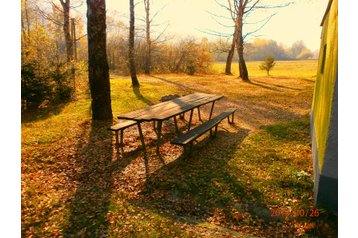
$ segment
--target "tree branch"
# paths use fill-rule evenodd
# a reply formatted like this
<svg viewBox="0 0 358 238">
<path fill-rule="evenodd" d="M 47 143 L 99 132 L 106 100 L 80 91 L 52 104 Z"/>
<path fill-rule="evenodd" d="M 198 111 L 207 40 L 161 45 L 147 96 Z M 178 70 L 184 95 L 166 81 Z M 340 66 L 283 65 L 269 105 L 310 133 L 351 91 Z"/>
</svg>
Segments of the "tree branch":
<svg viewBox="0 0 358 238">
<path fill-rule="evenodd" d="M 244 14 L 246 14 L 246 13 L 251 11 L 260 1 L 261 0 L 256 0 L 256 1 L 251 7 L 250 6 L 248 10 L 244 11 Z M 245 7 L 244 10 L 246 7 L 245 5 Z"/>
<path fill-rule="evenodd" d="M 211 17 L 216 23 L 224 27 L 231 28 L 236 26 L 234 25 L 226 25 L 220 22 L 213 17 Z"/>
<path fill-rule="evenodd" d="M 167 25 L 163 31 L 153 40 L 151 41 L 153 42 L 157 42 L 158 40 L 164 33 L 166 31 L 170 24 L 167 24 Z"/>
<path fill-rule="evenodd" d="M 78 41 L 82 38 L 87 36 L 87 34 L 83 35 L 75 39 L 75 41 Z"/>
<path fill-rule="evenodd" d="M 207 13 L 214 17 L 221 18 L 228 20 L 232 20 L 232 18 L 227 17 L 215 14 L 211 12 L 207 11 L 206 10 Z"/>
<path fill-rule="evenodd" d="M 247 33 L 242 37 L 245 38 L 246 38 L 246 36 L 253 34 L 257 32 L 263 28 L 270 20 L 271 18 L 277 14 L 278 13 L 275 13 L 273 14 L 267 18 L 267 20 L 259 27 L 255 30 Z"/>
<path fill-rule="evenodd" d="M 269 9 L 282 8 L 286 7 L 292 4 L 294 4 L 294 2 L 289 2 L 284 4 L 278 5 L 273 5 L 269 6 L 271 5 L 261 6 L 253 6 L 249 8 L 256 9 Z"/>
<path fill-rule="evenodd" d="M 211 30 L 201 30 L 196 28 L 196 30 L 197 30 L 203 33 L 210 35 L 222 37 L 226 38 L 230 38 L 232 35 L 233 34 L 229 34 L 215 31 Z"/>
<path fill-rule="evenodd" d="M 61 26 L 63 26 L 63 23 L 62 22 L 57 20 L 50 16 L 50 14 L 48 14 L 37 6 L 37 10 L 40 14 L 41 16 L 50 21 L 56 25 Z"/>
</svg>

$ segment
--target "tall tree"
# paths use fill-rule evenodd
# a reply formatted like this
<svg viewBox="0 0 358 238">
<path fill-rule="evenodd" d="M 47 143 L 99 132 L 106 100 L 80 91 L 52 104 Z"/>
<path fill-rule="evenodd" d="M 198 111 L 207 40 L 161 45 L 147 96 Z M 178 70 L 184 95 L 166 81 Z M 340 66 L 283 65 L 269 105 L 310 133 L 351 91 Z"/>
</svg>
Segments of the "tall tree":
<svg viewBox="0 0 358 238">
<path fill-rule="evenodd" d="M 134 2 L 134 0 L 130 0 L 130 18 L 129 37 L 129 48 L 128 52 L 129 56 L 129 66 L 132 82 L 132 86 L 135 88 L 139 88 L 140 86 L 136 73 L 135 56 L 134 46 L 135 22 Z"/>
<path fill-rule="evenodd" d="M 110 92 L 109 69 L 107 60 L 106 45 L 106 15 L 105 0 L 87 0 L 87 26 L 88 48 L 88 73 L 91 93 L 92 101 L 92 120 L 103 120 L 112 119 L 112 113 Z"/>
<path fill-rule="evenodd" d="M 163 28 L 161 32 L 156 34 L 151 34 L 153 33 L 152 28 L 152 26 L 164 26 L 164 24 L 153 24 L 153 22 L 156 16 L 163 10 L 165 6 L 157 11 L 151 16 L 151 0 L 143 0 L 145 13 L 145 17 L 144 19 L 140 18 L 138 19 L 144 21 L 145 25 L 145 50 L 144 73 L 146 74 L 150 74 L 152 67 L 152 52 L 156 50 L 156 46 L 158 46 L 158 44 L 162 43 L 168 40 L 168 38 L 166 37 L 162 37 L 169 25 L 168 23 L 165 28 Z M 152 39 L 152 35 L 156 35 L 156 37 Z"/>
<path fill-rule="evenodd" d="M 230 50 L 228 52 L 227 62 L 225 71 L 227 75 L 231 73 L 231 63 L 235 46 L 237 50 L 238 56 L 239 69 L 240 77 L 245 81 L 249 81 L 249 77 L 244 56 L 244 42 L 247 37 L 254 34 L 265 26 L 268 22 L 276 13 L 274 13 L 262 20 L 254 23 L 249 23 L 253 25 L 259 25 L 256 29 L 250 32 L 244 32 L 244 25 L 248 24 L 247 20 L 251 14 L 252 15 L 255 10 L 261 9 L 273 9 L 278 8 L 285 7 L 293 3 L 285 1 L 287 0 L 282 0 L 283 4 L 272 5 L 271 1 L 265 0 L 227 0 L 227 5 L 216 2 L 218 5 L 229 11 L 231 19 L 234 23 L 234 30 L 233 39 Z M 225 17 L 213 14 L 210 14 L 216 17 L 225 18 Z M 228 28 L 228 25 L 223 24 L 219 22 L 218 23 Z M 223 35 L 220 32 L 219 35 Z M 213 32 L 216 34 L 218 32 Z"/>
<path fill-rule="evenodd" d="M 73 41 L 71 36 L 70 21 L 70 0 L 60 0 L 61 5 L 63 10 L 63 28 L 64 36 L 66 44 L 67 60 L 67 62 L 70 62 L 73 58 Z"/>
<path fill-rule="evenodd" d="M 240 77 L 245 81 L 249 81 L 249 78 L 245 60 L 244 57 L 244 40 L 247 36 L 255 33 L 265 26 L 267 23 L 276 13 L 272 14 L 264 20 L 257 22 L 261 24 L 256 30 L 249 32 L 243 33 L 244 20 L 249 16 L 256 10 L 261 9 L 269 9 L 280 8 L 285 7 L 293 3 L 291 2 L 287 2 L 282 4 L 272 5 L 268 1 L 262 0 L 228 0 L 229 8 L 232 17 L 235 23 L 237 34 L 236 42 L 237 50 L 239 61 L 239 67 Z"/>
<path fill-rule="evenodd" d="M 150 27 L 151 23 L 150 16 L 150 0 L 144 0 L 145 14 L 146 14 L 145 18 L 146 28 L 145 33 L 146 31 L 146 46 L 145 63 L 144 70 L 145 74 L 150 74 L 151 66 L 151 43 Z"/>
<path fill-rule="evenodd" d="M 225 73 L 226 75 L 230 75 L 232 74 L 231 71 L 231 67 L 232 61 L 234 54 L 236 42 L 237 32 L 236 26 L 235 28 L 231 45 L 230 50 L 229 50 L 226 62 Z"/>
<path fill-rule="evenodd" d="M 235 10 L 237 14 L 236 22 L 235 23 L 237 35 L 235 39 L 236 40 L 237 52 L 238 53 L 239 69 L 240 77 L 241 77 L 243 81 L 250 81 L 249 79 L 248 72 L 246 64 L 244 57 L 244 50 L 243 29 L 243 17 L 245 13 L 245 9 L 247 4 L 249 0 L 240 0 L 238 5 L 237 0 L 235 0 Z M 256 3 L 260 1 L 258 0 L 257 0 Z"/>
<path fill-rule="evenodd" d="M 42 17 L 60 27 L 62 27 L 62 30 L 65 42 L 66 50 L 66 60 L 68 63 L 75 58 L 76 48 L 76 43 L 79 39 L 83 37 L 82 35 L 78 40 L 74 34 L 75 30 L 75 25 L 74 18 L 71 19 L 71 15 L 70 10 L 78 7 L 82 5 L 82 2 L 77 0 L 59 0 L 61 6 L 57 5 L 57 1 L 48 1 L 52 6 L 53 13 L 48 13 L 46 9 L 41 9 L 38 5 L 37 9 Z M 78 4 L 76 6 L 73 4 Z M 60 20 L 59 18 L 60 15 Z"/>
<path fill-rule="evenodd" d="M 22 0 L 21 3 L 21 23 L 22 33 L 27 33 L 28 36 L 30 33 L 30 20 L 28 7 L 27 2 L 27 0 Z M 26 25 L 25 27 L 25 23 L 26 21 Z"/>
</svg>

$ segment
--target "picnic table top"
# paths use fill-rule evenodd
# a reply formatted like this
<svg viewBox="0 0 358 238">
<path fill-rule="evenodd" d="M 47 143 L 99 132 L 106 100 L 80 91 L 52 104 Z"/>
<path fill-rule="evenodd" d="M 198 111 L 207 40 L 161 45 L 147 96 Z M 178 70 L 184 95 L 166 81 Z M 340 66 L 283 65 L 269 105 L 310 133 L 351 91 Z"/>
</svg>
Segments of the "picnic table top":
<svg viewBox="0 0 358 238">
<path fill-rule="evenodd" d="M 188 111 L 205 104 L 221 99 L 224 95 L 219 95 L 199 93 L 192 94 L 177 98 L 164 102 L 160 103 L 141 109 L 127 113 L 118 115 L 118 119 L 125 119 L 139 121 L 148 121 L 157 120 L 159 121 L 166 120 L 172 117 Z"/>
</svg>

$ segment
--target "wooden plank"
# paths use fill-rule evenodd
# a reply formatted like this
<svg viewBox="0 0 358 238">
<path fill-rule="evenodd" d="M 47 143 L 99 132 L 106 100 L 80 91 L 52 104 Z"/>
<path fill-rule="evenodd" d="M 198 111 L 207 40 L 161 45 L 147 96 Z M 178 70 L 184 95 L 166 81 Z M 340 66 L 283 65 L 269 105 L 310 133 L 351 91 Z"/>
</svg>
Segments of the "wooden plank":
<svg viewBox="0 0 358 238">
<path fill-rule="evenodd" d="M 224 119 L 234 113 L 237 109 L 236 108 L 232 108 L 223 112 L 217 116 L 208 121 L 189 131 L 185 134 L 180 135 L 179 137 L 172 141 L 170 142 L 173 144 L 182 145 L 186 145 L 199 137 L 212 128 L 216 126 Z"/>
<path fill-rule="evenodd" d="M 205 97 L 200 99 L 189 102 L 177 104 L 177 105 L 165 110 L 164 108 L 158 111 L 153 112 L 149 112 L 145 114 L 139 115 L 141 116 L 136 117 L 136 119 L 143 120 L 164 120 L 169 119 L 169 118 L 180 114 L 184 112 L 186 112 L 200 106 L 218 100 L 224 96 L 219 96 L 213 95 L 211 96 Z"/>
<path fill-rule="evenodd" d="M 165 104 L 161 103 L 156 106 L 153 106 L 145 109 L 139 112 L 140 113 L 136 116 L 148 117 L 151 117 L 151 115 L 158 115 L 156 114 L 174 108 L 175 108 L 179 106 L 184 106 L 188 104 L 196 101 L 206 97 L 205 95 L 187 95 L 191 97 L 186 97 L 174 99 L 169 101 L 165 102 Z"/>
<path fill-rule="evenodd" d="M 109 130 L 113 131 L 117 131 L 121 129 L 124 129 L 136 124 L 138 122 L 131 120 L 125 120 L 127 121 L 122 121 L 110 127 Z"/>
<path fill-rule="evenodd" d="M 177 105 L 183 103 L 181 104 L 189 103 L 204 97 L 208 95 L 209 94 L 199 94 L 195 93 L 178 98 L 168 101 L 156 104 L 152 106 L 134 111 L 127 113 L 118 115 L 119 120 L 120 119 L 137 119 L 138 116 L 146 115 L 160 112 L 164 110 L 167 110 L 177 106 Z"/>
<path fill-rule="evenodd" d="M 211 102 L 221 99 L 224 96 L 214 96 L 216 97 L 207 98 L 196 101 L 188 104 L 182 107 L 178 108 L 178 107 L 170 109 L 171 110 L 164 111 L 154 116 L 156 117 L 156 118 L 161 120 L 165 120 L 175 115 L 175 116 L 193 109 Z"/>
</svg>

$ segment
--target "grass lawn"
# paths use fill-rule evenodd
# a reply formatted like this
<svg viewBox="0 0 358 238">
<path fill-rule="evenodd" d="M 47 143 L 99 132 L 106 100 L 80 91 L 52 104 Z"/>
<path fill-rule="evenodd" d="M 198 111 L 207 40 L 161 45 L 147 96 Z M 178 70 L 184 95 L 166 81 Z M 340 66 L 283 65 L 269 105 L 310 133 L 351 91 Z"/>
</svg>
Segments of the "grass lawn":
<svg viewBox="0 0 358 238">
<path fill-rule="evenodd" d="M 269 78 L 264 71 L 258 70 L 258 62 L 248 62 L 251 83 L 242 82 L 236 75 L 230 76 L 222 74 L 223 64 L 214 64 L 215 73 L 193 76 L 172 74 L 147 76 L 139 75 L 141 86 L 139 94 L 132 91 L 130 77 L 111 75 L 111 91 L 113 115 L 138 109 L 157 102 L 163 95 L 174 94 L 182 95 L 197 92 L 220 94 L 226 96 L 215 105 L 215 114 L 229 107 L 237 107 L 235 124 L 221 123 L 216 138 L 203 136 L 193 148 L 193 155 L 189 158 L 182 158 L 182 148 L 169 143 L 175 137 L 173 121 L 169 121 L 163 125 L 164 138 L 160 150 L 160 158 L 155 152 L 156 136 L 150 123 L 143 123 L 143 129 L 149 155 L 144 159 L 137 130 L 133 127 L 125 130 L 124 154 L 117 150 L 114 144 L 115 140 L 107 128 L 111 123 L 92 123 L 90 111 L 90 99 L 85 81 L 78 91 L 76 100 L 69 103 L 22 113 L 22 237 L 295 237 L 337 237 L 337 217 L 322 209 L 316 210 L 313 206 L 313 176 L 311 156 L 308 114 L 311 106 L 317 61 L 277 62 Z M 210 108 L 206 106 L 202 108 L 202 118 L 207 118 Z M 185 130 L 186 121 L 179 121 L 180 129 Z M 194 113 L 194 125 L 200 125 L 196 113 Z"/>
</svg>

